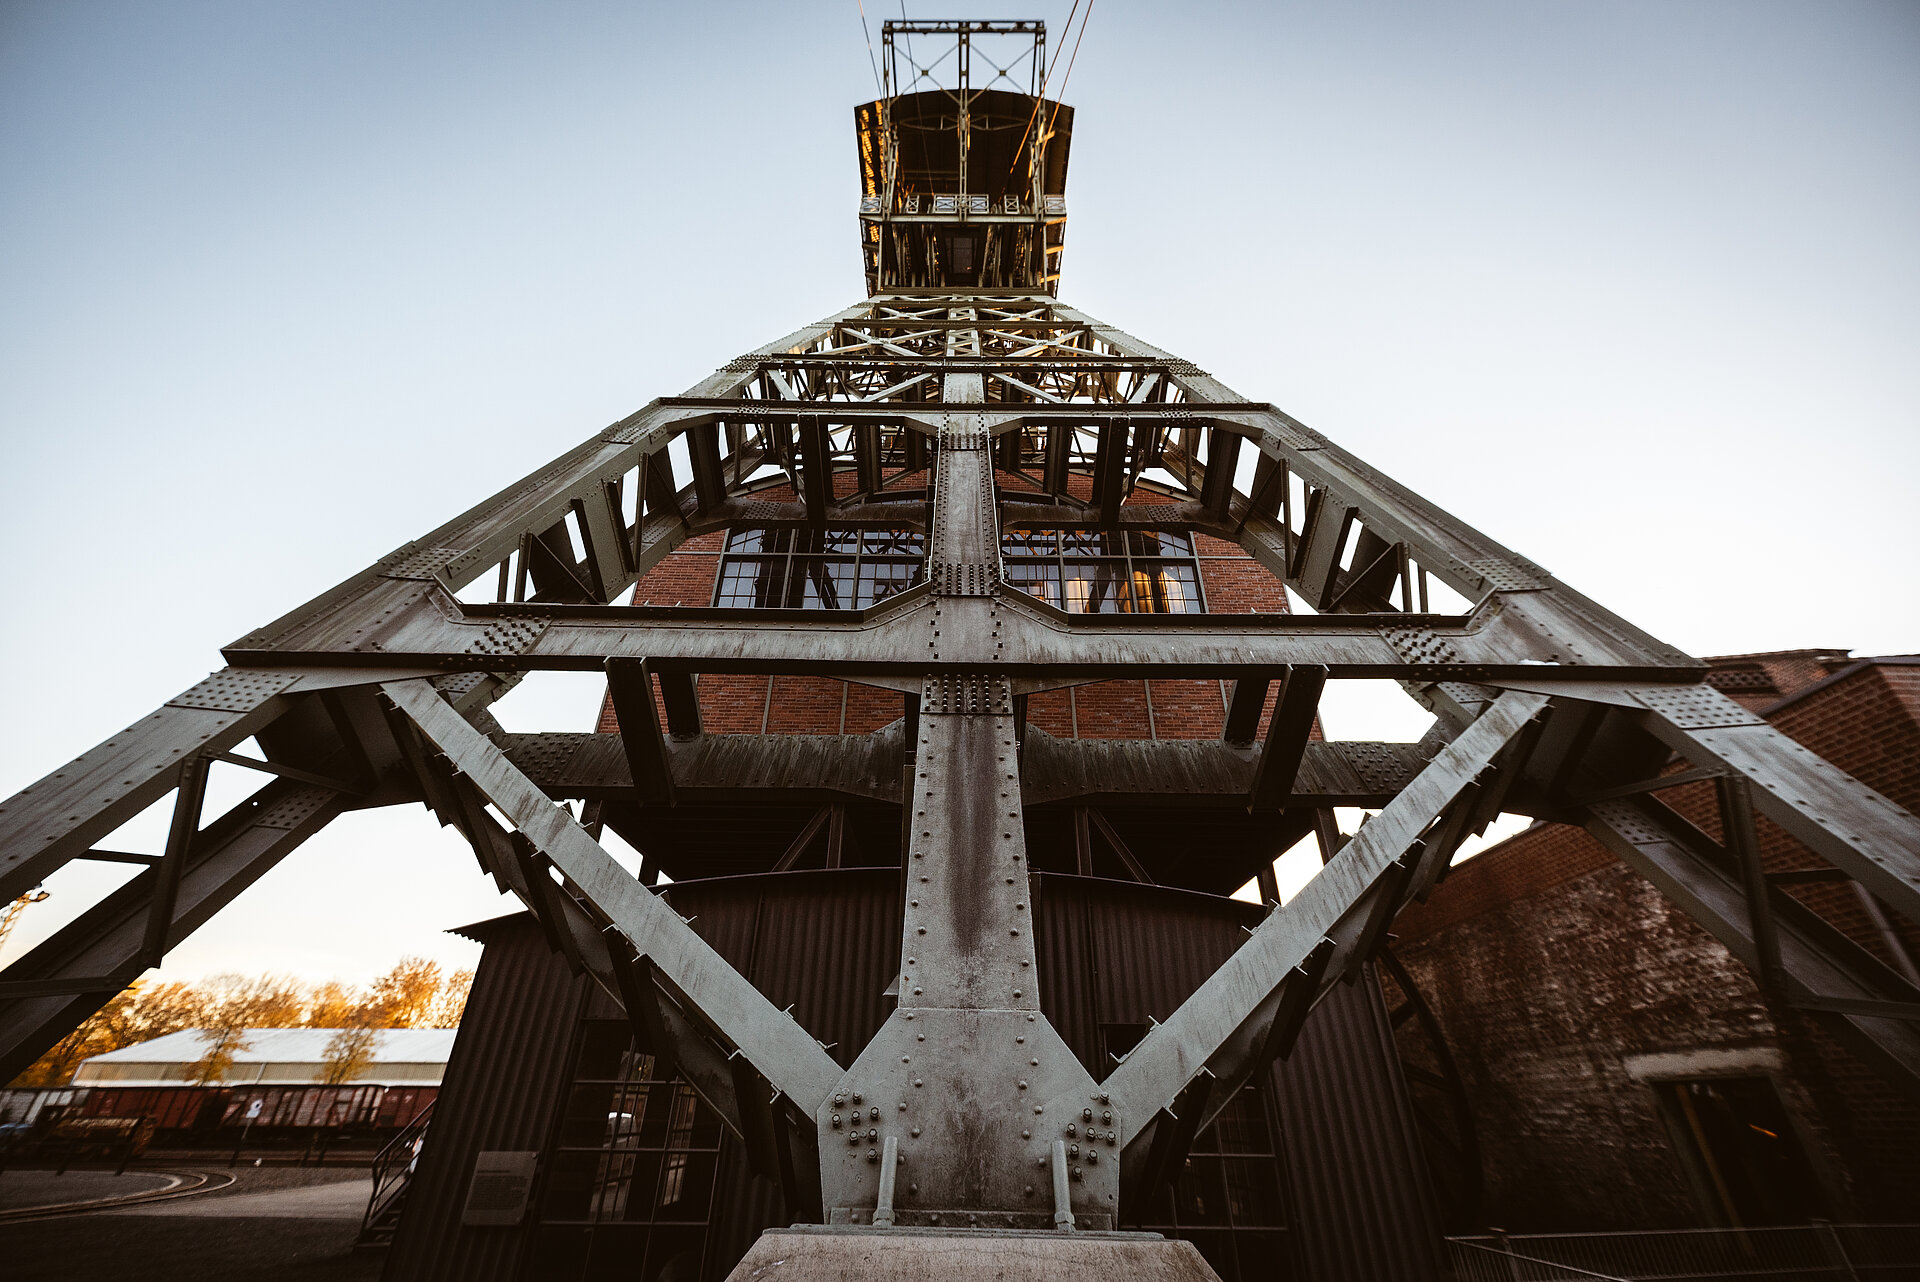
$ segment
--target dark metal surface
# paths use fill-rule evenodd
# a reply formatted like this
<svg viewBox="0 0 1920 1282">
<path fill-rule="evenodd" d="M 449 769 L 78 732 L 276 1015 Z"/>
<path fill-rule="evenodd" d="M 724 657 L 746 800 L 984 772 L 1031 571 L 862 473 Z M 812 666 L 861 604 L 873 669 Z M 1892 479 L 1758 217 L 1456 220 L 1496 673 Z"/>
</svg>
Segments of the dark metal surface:
<svg viewBox="0 0 1920 1282">
<path fill-rule="evenodd" d="M 478 1155 L 488 1151 L 537 1151 L 545 1148 L 573 1050 L 575 1027 L 591 986 L 562 968 L 547 964 L 548 954 L 539 926 L 517 915 L 482 924 L 465 932 L 488 946 L 475 976 L 461 1033 L 456 1040 L 435 1110 L 438 1119 L 429 1132 L 407 1191 L 408 1207 L 394 1236 L 384 1275 L 396 1279 L 508 1282 L 520 1276 L 520 1258 L 527 1245 L 526 1227 L 461 1228 L 462 1212 Z"/>
</svg>

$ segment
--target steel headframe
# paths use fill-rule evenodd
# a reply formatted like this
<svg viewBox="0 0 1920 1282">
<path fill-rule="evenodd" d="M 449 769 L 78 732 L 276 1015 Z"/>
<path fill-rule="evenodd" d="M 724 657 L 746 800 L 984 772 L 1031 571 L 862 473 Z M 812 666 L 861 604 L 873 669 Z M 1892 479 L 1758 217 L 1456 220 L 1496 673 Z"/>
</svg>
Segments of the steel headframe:
<svg viewBox="0 0 1920 1282">
<path fill-rule="evenodd" d="M 469 839 L 484 871 L 526 903 L 574 968 L 594 978 L 785 1188 L 794 1215 L 885 1227 L 965 1214 L 1017 1226 L 1109 1226 L 1178 1168 L 1187 1145 L 1241 1084 L 1289 1051 L 1305 1017 L 1332 984 L 1357 977 L 1400 906 L 1429 892 L 1463 840 L 1504 810 L 1583 825 L 1693 914 L 1787 1002 L 1813 1013 L 1901 1084 L 1920 1085 L 1920 993 L 1763 877 L 1751 817 L 1762 813 L 1907 918 L 1920 922 L 1920 822 L 1703 683 L 1704 665 L 1632 626 L 1270 405 L 1246 400 L 1196 367 L 1037 292 L 885 292 L 745 355 L 677 397 L 659 400 L 223 652 L 228 666 L 0 806 L 0 902 L 73 860 L 135 860 L 146 870 L 0 974 L 0 1075 L 13 1075 L 344 810 L 422 802 Z M 1392 677 L 1437 715 L 1422 745 L 1390 750 L 1377 813 L 1185 1003 L 1100 1078 L 1079 1063 L 1041 1009 L 1025 843 L 1020 696 L 1124 675 L 1233 681 L 1215 776 L 1279 830 L 1331 805 L 1307 743 L 1326 680 Z M 902 692 L 910 711 L 899 743 L 906 889 L 898 1008 L 848 1068 L 736 972 L 656 894 L 622 869 L 558 797 L 566 791 L 487 709 L 529 671 L 605 670 L 620 714 L 624 758 L 603 783 L 650 807 L 729 782 L 699 726 L 698 673 L 816 673 Z M 1068 614 L 1007 584 L 999 557 L 1004 529 L 1186 527 L 1238 543 L 1318 613 L 1232 615 Z M 928 532 L 925 581 L 875 607 L 837 612 L 620 606 L 620 597 L 685 539 L 742 521 L 798 528 L 866 524 Z M 857 736 L 766 751 L 761 783 L 875 795 Z M 1719 780 L 1726 839 L 1714 841 L 1655 798 L 1675 781 Z M 99 849 L 119 824 L 172 793 L 175 819 L 162 856 Z M 201 789 L 213 762 L 239 763 L 270 776 L 247 802 L 203 823 Z M 1191 762 L 1147 746 L 1129 786 L 1191 789 Z M 1099 744 L 1053 744 L 1058 775 L 1102 770 Z M 1430 609 L 1434 582 L 1469 604 L 1454 614 Z M 1264 741 L 1251 744 L 1273 687 L 1279 693 Z M 1663 775 L 1673 752 L 1693 768 Z"/>
</svg>

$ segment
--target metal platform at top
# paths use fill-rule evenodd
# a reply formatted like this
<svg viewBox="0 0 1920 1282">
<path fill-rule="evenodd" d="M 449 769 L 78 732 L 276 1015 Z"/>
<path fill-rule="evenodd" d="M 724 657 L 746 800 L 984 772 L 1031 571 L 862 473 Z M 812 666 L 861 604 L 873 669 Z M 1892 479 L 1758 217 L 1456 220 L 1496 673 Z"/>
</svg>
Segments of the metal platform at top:
<svg viewBox="0 0 1920 1282">
<path fill-rule="evenodd" d="M 1065 232 L 1065 183 L 1074 111 L 1047 96 L 1046 30 L 1041 22 L 889 21 L 882 25 L 882 97 L 854 109 L 861 177 L 860 232 L 869 295 L 904 288 L 973 288 L 1056 291 Z"/>
</svg>

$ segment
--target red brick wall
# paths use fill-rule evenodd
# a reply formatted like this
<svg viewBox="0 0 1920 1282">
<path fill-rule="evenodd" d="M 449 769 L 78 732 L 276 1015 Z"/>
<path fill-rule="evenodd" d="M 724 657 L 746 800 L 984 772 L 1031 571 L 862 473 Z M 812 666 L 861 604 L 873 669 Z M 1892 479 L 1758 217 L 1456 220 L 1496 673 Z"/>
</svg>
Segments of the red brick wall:
<svg viewBox="0 0 1920 1282">
<path fill-rule="evenodd" d="M 1920 1202 L 1920 1108 L 1796 1012 L 1768 1008 L 1745 967 L 1647 882 L 1578 828 L 1544 824 L 1459 865 L 1425 905 L 1413 905 L 1396 920 L 1394 948 L 1436 1011 L 1473 1101 L 1488 1185 L 1488 1221 L 1514 1231 L 1679 1226 L 1701 1222 L 1648 1086 L 1626 1075 L 1629 1056 L 1707 1050 L 1771 1050 L 1786 1067 L 1778 1081 L 1789 1110 L 1802 1122 L 1844 1217 L 1911 1221 Z M 1920 803 L 1920 667 L 1867 665 L 1783 708 L 1773 721 L 1779 729 L 1911 809 Z M 1794 891 L 1865 947 L 1890 956 L 1849 886 L 1814 886 Z M 1769 868 L 1819 866 L 1816 857 L 1764 820 L 1761 841 Z M 1706 830 L 1718 833 L 1711 789 L 1702 784 L 1662 796 Z M 1920 952 L 1920 940 L 1903 921 L 1909 946 Z"/>
</svg>

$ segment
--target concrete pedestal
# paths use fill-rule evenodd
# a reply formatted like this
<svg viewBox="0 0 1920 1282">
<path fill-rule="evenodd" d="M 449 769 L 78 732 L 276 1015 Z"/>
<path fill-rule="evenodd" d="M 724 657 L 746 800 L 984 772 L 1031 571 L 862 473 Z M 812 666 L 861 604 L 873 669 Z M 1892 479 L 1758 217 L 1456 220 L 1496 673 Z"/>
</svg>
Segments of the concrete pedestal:
<svg viewBox="0 0 1920 1282">
<path fill-rule="evenodd" d="M 728 1282 L 1005 1282 L 1049 1282 L 1094 1279 L 1113 1282 L 1220 1282 L 1192 1244 L 1149 1233 L 1043 1232 L 917 1228 L 880 1229 L 803 1225 L 765 1231 L 730 1276 Z"/>
</svg>

